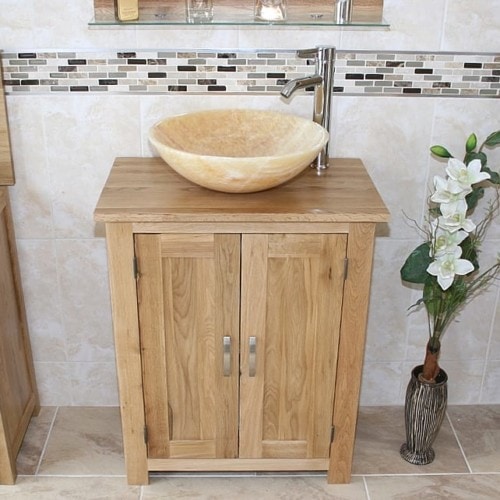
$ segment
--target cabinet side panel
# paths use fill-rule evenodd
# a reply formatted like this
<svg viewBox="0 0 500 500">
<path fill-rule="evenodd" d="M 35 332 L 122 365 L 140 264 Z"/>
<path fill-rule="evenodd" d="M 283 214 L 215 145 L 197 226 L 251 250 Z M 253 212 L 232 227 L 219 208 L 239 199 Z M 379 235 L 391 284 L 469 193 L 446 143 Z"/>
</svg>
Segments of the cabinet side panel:
<svg viewBox="0 0 500 500">
<path fill-rule="evenodd" d="M 136 284 L 133 270 L 134 254 L 134 243 L 131 225 L 126 223 L 112 223 L 106 225 L 106 232 L 110 286 L 112 302 L 113 325 L 120 397 L 120 402 L 125 459 L 127 470 L 127 477 L 129 484 L 148 484 L 147 451 L 144 436 L 144 430 L 145 424 L 139 331 Z"/>
<path fill-rule="evenodd" d="M 7 110 L 3 86 L 3 80 L 1 67 L 0 63 L 0 185 L 10 185 L 14 184 L 14 173 L 12 161 L 7 114 Z"/>
<path fill-rule="evenodd" d="M 15 476 L 15 459 L 31 415 L 38 404 L 34 379 L 32 371 L 31 351 L 29 347 L 24 312 L 24 305 L 18 281 L 16 256 L 12 232 L 10 226 L 11 221 L 6 188 L 0 188 L 0 421 L 0 483 L 11 483 Z"/>
<path fill-rule="evenodd" d="M 351 227 L 348 238 L 348 244 L 347 253 L 349 265 L 348 276 L 345 283 L 337 374 L 334 417 L 335 437 L 331 447 L 330 464 L 328 479 L 329 483 L 350 483 L 355 433 L 357 418 L 365 342 L 372 264 L 375 224 L 354 223 Z"/>
</svg>

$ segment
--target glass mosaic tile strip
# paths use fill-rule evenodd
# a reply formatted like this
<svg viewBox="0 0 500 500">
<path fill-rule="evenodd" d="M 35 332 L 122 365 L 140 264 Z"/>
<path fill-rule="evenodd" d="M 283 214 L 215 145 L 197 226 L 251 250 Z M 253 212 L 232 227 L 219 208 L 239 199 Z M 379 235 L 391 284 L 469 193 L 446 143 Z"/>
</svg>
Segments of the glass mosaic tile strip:
<svg viewBox="0 0 500 500">
<path fill-rule="evenodd" d="M 295 51 L 262 49 L 248 50 L 158 50 L 140 49 L 108 51 L 7 51 L 2 54 L 5 90 L 7 94 L 73 93 L 88 92 L 131 94 L 185 93 L 258 94 L 277 93 L 289 80 L 311 74 L 313 61 L 298 58 Z M 334 94 L 351 96 L 376 95 L 469 97 L 500 98 L 500 54 L 446 53 L 367 51 L 337 51 L 335 66 Z"/>
</svg>

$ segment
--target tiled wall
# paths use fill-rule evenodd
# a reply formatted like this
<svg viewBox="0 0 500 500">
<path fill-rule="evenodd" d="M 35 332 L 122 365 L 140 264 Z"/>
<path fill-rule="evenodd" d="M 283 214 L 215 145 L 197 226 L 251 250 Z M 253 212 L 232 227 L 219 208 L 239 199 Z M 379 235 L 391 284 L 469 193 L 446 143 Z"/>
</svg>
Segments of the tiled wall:
<svg viewBox="0 0 500 500">
<path fill-rule="evenodd" d="M 8 93 L 98 92 L 139 94 L 184 92 L 189 93 L 277 93 L 287 80 L 311 74 L 313 61 L 298 58 L 294 50 L 168 50 L 143 50 L 105 51 L 59 51 L 3 53 L 5 87 Z M 334 93 L 345 95 L 407 95 L 474 97 L 500 97 L 500 54 L 494 54 L 364 51 L 342 51 L 336 53 Z"/>
<path fill-rule="evenodd" d="M 286 101 L 277 96 L 283 81 L 313 71 L 306 61 L 295 58 L 295 49 L 329 44 L 338 48 L 335 80 L 336 94 L 332 104 L 331 150 L 336 157 L 361 157 L 391 213 L 390 224 L 380 227 L 376 243 L 361 404 L 402 404 L 410 370 L 422 361 L 427 336 L 425 314 L 407 311 L 420 294 L 400 284 L 399 264 L 421 239 L 407 218 L 423 221 L 430 180 L 444 166 L 429 154 L 429 145 L 442 144 L 461 156 L 466 136 L 474 131 L 480 139 L 500 127 L 500 101 L 498 93 L 500 11 L 492 0 L 384 0 L 384 15 L 391 27 L 386 30 L 248 28 L 88 29 L 93 15 L 93 0 L 40 2 L 29 0 L 2 0 L 0 10 L 0 38 L 4 52 L 5 79 L 18 81 L 8 87 L 7 101 L 17 183 L 10 189 L 38 385 L 43 405 L 113 405 L 118 403 L 104 234 L 93 220 L 93 209 L 115 156 L 146 156 L 154 154 L 146 138 L 150 126 L 167 115 L 224 107 L 266 108 L 311 117 L 312 95 L 297 95 Z M 496 287 L 469 305 L 444 337 L 441 363 L 448 373 L 451 404 L 500 403 L 500 287 Z M 500 247 L 500 217 L 483 249 L 484 264 L 494 259 Z M 500 147 L 489 152 L 492 169 L 500 169 Z M 178 66 L 194 66 L 196 71 L 178 71 Z M 144 59 L 147 64 L 135 64 L 132 59 Z M 87 64 L 71 64 L 83 59 Z"/>
</svg>

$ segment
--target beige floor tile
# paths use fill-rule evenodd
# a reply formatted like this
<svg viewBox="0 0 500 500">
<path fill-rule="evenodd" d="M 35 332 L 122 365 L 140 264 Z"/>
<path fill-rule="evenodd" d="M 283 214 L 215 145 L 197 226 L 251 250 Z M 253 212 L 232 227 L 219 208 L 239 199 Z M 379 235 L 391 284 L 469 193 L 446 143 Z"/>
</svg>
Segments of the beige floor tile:
<svg viewBox="0 0 500 500">
<path fill-rule="evenodd" d="M 96 500 L 138 500 L 140 496 L 140 487 L 128 486 L 124 478 L 107 478 L 97 477 L 89 478 L 67 477 L 38 477 L 20 477 L 15 486 L 0 486 L 0 499 L 17 500 Z"/>
<path fill-rule="evenodd" d="M 469 475 L 432 476 L 370 477 L 366 479 L 370 500 L 416 500 L 420 499 L 431 500 L 440 500 L 444 499 L 461 500 L 494 500 L 500 498 L 500 475 Z"/>
<path fill-rule="evenodd" d="M 56 407 L 42 407 L 38 415 L 32 418 L 29 425 L 22 445 L 17 458 L 17 473 L 20 475 L 32 475 L 36 472 L 44 446 L 45 446 L 52 422 L 57 409 Z"/>
<path fill-rule="evenodd" d="M 328 485 L 325 476 L 302 477 L 304 476 L 252 477 L 192 477 L 153 477 L 149 486 L 143 488 L 143 500 L 180 498 L 185 499 L 236 500 L 318 500 L 327 499 L 350 500 L 367 500 L 363 478 L 353 478 L 353 483 L 346 485 Z"/>
<path fill-rule="evenodd" d="M 88 475 L 125 475 L 119 408 L 115 407 L 62 407 L 58 411 L 46 450 L 39 471 L 40 475 L 63 475 L 67 474 Z"/>
<path fill-rule="evenodd" d="M 500 405 L 495 405 L 487 406 L 483 405 L 481 406 L 452 406 L 448 411 L 452 424 L 455 429 L 458 438 L 463 448 L 466 457 L 473 472 L 500 472 Z"/>
<path fill-rule="evenodd" d="M 399 454 L 400 445 L 405 441 L 404 416 L 404 407 L 394 407 L 362 407 L 359 414 L 353 464 L 353 474 L 417 474 L 440 473 L 466 473 L 468 469 L 452 430 L 447 419 L 445 419 L 433 447 L 437 456 L 432 464 L 421 466 L 412 465 L 403 460 Z"/>
</svg>

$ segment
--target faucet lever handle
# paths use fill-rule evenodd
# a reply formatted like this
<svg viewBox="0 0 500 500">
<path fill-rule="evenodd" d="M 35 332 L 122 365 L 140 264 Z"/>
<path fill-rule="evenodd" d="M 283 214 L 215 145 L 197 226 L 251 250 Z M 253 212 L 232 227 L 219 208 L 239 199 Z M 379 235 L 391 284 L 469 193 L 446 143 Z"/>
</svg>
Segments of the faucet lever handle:
<svg viewBox="0 0 500 500">
<path fill-rule="evenodd" d="M 309 49 L 301 49 L 297 51 L 297 56 L 300 58 L 308 58 L 306 59 L 316 58 L 318 55 L 318 48 L 313 48 Z"/>
</svg>

